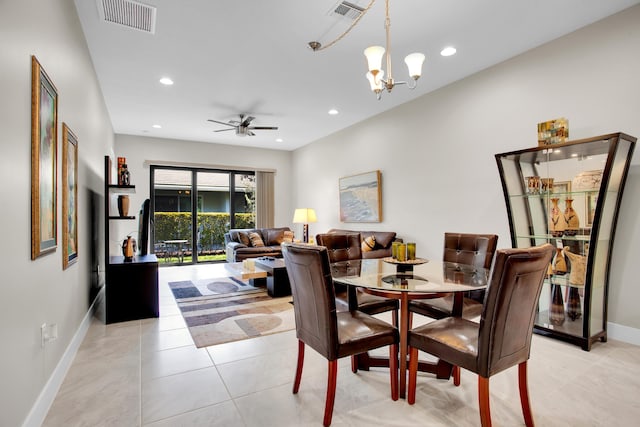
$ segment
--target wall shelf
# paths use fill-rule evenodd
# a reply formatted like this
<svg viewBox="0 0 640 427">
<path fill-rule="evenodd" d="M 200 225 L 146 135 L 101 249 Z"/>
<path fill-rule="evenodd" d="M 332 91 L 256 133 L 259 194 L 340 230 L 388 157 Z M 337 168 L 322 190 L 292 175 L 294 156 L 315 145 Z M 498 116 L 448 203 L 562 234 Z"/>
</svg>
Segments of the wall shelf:
<svg viewBox="0 0 640 427">
<path fill-rule="evenodd" d="M 110 184 L 111 169 L 112 165 L 110 157 L 105 155 L 105 219 L 105 261 L 106 265 L 105 292 L 105 323 L 111 323 L 159 316 L 158 283 L 158 262 L 155 255 L 135 256 L 131 262 L 125 261 L 123 256 L 111 256 L 110 251 L 110 220 L 135 220 L 137 216 L 120 216 L 111 214 L 111 198 L 113 194 L 135 193 L 135 185 L 129 185 L 123 186 Z"/>
</svg>

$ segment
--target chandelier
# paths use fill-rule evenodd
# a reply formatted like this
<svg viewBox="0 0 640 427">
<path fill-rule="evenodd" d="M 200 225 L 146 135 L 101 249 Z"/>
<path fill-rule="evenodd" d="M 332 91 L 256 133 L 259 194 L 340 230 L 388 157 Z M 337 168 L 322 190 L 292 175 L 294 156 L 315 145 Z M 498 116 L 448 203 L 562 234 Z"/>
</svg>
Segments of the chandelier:
<svg viewBox="0 0 640 427">
<path fill-rule="evenodd" d="M 404 60 L 408 68 L 409 74 L 414 82 L 399 81 L 395 81 L 392 73 L 391 56 L 390 33 L 389 0 L 385 0 L 385 21 L 386 43 L 386 49 L 381 46 L 371 46 L 364 50 L 364 54 L 367 59 L 369 72 L 365 73 L 373 92 L 377 95 L 377 99 L 381 99 L 381 93 L 384 88 L 389 92 L 397 85 L 401 85 L 406 84 L 409 89 L 414 89 L 417 85 L 417 80 L 421 77 L 422 65 L 425 59 L 425 55 L 421 53 L 412 53 L 406 56 Z M 384 55 L 386 62 L 386 80 L 385 77 L 385 72 L 382 68 L 382 61 Z"/>
</svg>

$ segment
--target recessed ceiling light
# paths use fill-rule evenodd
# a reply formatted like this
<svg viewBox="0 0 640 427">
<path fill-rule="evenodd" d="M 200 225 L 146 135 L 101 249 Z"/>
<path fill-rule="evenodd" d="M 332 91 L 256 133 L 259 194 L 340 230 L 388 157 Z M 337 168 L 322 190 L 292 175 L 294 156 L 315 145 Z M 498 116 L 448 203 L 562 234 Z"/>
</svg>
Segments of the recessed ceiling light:
<svg viewBox="0 0 640 427">
<path fill-rule="evenodd" d="M 167 77 L 164 77 L 160 79 L 159 82 L 164 85 L 172 85 L 174 84 L 173 80 Z"/>
<path fill-rule="evenodd" d="M 277 138 L 275 141 L 279 143 L 283 142 L 283 139 L 281 138 Z"/>
<path fill-rule="evenodd" d="M 450 47 L 446 47 L 440 52 L 441 56 L 445 56 L 445 57 L 454 55 L 457 51 L 455 47 L 449 46 Z"/>
<path fill-rule="evenodd" d="M 153 128 L 159 129 L 163 126 L 156 124 L 152 125 Z"/>
<path fill-rule="evenodd" d="M 328 112 L 329 115 L 335 115 L 339 114 L 338 110 L 336 109 L 330 109 Z"/>
</svg>

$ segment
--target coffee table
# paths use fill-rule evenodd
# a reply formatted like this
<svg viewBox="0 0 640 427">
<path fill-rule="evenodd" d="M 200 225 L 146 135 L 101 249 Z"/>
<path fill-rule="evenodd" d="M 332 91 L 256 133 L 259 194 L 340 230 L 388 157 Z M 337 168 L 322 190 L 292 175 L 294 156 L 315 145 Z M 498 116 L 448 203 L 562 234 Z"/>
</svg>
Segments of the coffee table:
<svg viewBox="0 0 640 427">
<path fill-rule="evenodd" d="M 225 263 L 225 268 L 231 272 L 233 277 L 237 277 L 243 280 L 247 280 L 262 279 L 268 277 L 268 272 L 262 268 L 258 268 L 251 270 L 244 269 L 242 262 L 236 262 L 232 263 Z"/>
<path fill-rule="evenodd" d="M 266 271 L 268 273 L 266 278 L 268 295 L 274 297 L 278 297 L 291 295 L 291 290 L 288 275 L 284 261 L 282 258 L 256 258 L 255 261 L 256 267 Z"/>
</svg>

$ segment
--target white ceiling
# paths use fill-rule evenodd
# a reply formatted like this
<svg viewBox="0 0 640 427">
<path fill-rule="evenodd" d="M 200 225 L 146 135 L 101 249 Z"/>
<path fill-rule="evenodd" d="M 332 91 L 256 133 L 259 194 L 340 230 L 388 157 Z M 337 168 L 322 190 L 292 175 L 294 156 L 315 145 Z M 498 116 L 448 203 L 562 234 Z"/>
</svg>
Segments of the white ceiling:
<svg viewBox="0 0 640 427">
<path fill-rule="evenodd" d="M 412 91 L 400 85 L 377 101 L 365 78 L 366 66 L 363 50 L 374 43 L 384 46 L 384 0 L 378 0 L 353 30 L 333 47 L 314 53 L 306 45 L 315 39 L 326 45 L 347 27 L 345 21 L 329 15 L 339 0 L 186 0 L 142 0 L 157 9 L 155 34 L 150 34 L 99 20 L 97 0 L 75 0 L 76 6 L 115 133 L 290 150 L 297 148 L 498 63 L 640 2 L 632 0 L 393 0 L 390 5 L 392 64 L 396 81 L 408 78 L 403 57 L 414 51 L 424 52 L 426 59 L 418 88 Z M 225 126 L 206 121 L 214 119 L 226 122 L 235 118 L 241 112 L 257 117 L 252 124 L 258 126 L 280 126 L 278 131 L 256 131 L 256 136 L 238 137 L 233 131 L 214 133 Z M 455 46 L 459 53 L 446 59 L 438 54 L 447 45 Z M 174 86 L 163 86 L 157 81 L 166 75 L 175 81 Z M 371 0 L 350 0 L 364 8 Z M 341 113 L 333 117 L 327 113 L 332 107 Z"/>
</svg>

